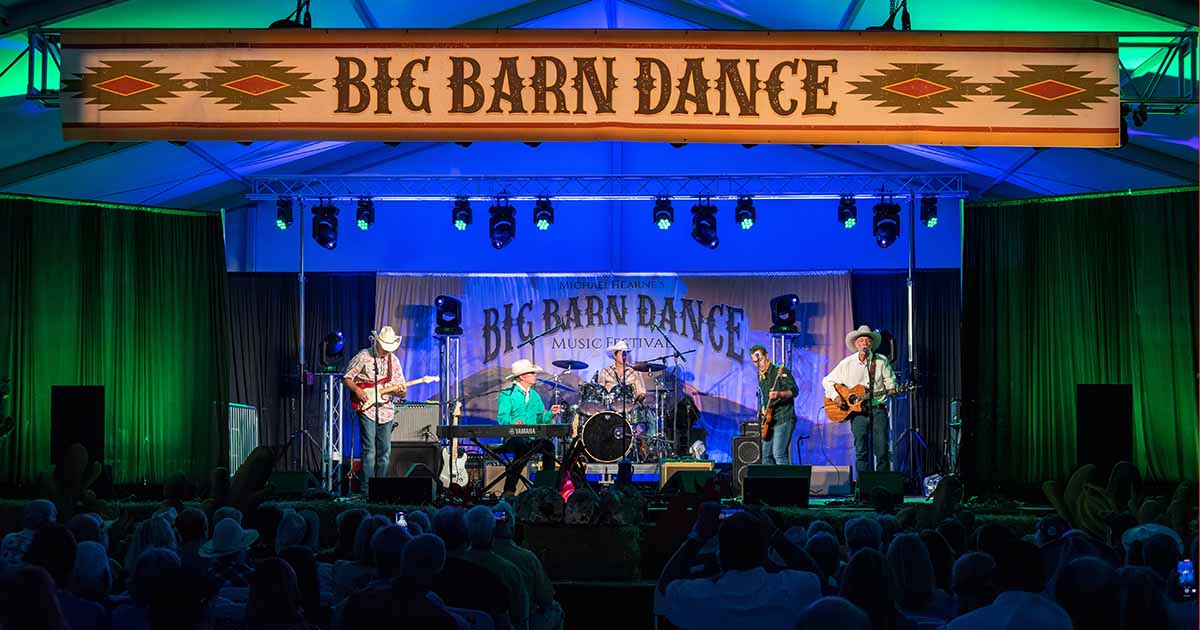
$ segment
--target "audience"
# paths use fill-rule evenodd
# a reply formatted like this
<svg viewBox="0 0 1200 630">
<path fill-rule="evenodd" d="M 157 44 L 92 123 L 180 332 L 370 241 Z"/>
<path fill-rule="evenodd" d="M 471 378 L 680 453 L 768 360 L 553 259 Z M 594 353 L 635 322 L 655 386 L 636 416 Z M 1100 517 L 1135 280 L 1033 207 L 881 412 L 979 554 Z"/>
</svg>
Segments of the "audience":
<svg viewBox="0 0 1200 630">
<path fill-rule="evenodd" d="M 952 570 L 956 557 L 953 547 L 941 534 L 933 530 L 925 530 L 920 533 L 920 537 L 928 552 L 933 569 L 936 587 L 947 594 L 950 590 Z"/>
<path fill-rule="evenodd" d="M 193 508 L 181 510 L 175 522 L 175 527 L 179 541 L 178 555 L 183 566 L 204 574 L 208 572 L 209 564 L 208 559 L 200 557 L 199 550 L 208 540 L 208 521 L 203 511 Z"/>
<path fill-rule="evenodd" d="M 249 597 L 245 613 L 246 627 L 269 630 L 304 630 L 314 627 L 305 623 L 301 597 L 295 573 L 287 562 L 279 558 L 268 558 L 259 563 L 250 581 Z"/>
<path fill-rule="evenodd" d="M 893 539 L 886 556 L 891 585 L 896 603 L 901 612 L 921 626 L 938 626 L 953 617 L 953 605 L 946 593 L 939 590 L 936 585 L 934 571 L 928 550 L 918 535 L 904 532 Z"/>
<path fill-rule="evenodd" d="M 95 541 L 85 541 L 78 544 L 70 586 L 70 592 L 84 600 L 98 603 L 109 609 L 114 605 L 109 598 L 113 581 L 106 549 Z"/>
<path fill-rule="evenodd" d="M 0 578 L 0 626 L 6 630 L 68 630 L 72 628 L 64 614 L 56 594 L 56 585 L 50 574 L 40 567 L 26 566 L 17 571 L 10 577 Z M 32 530 L 41 529 L 41 524 Z"/>
<path fill-rule="evenodd" d="M 867 614 L 872 630 L 915 630 L 918 625 L 901 614 L 896 605 L 888 575 L 886 559 L 880 551 L 872 548 L 864 548 L 853 554 L 843 573 L 839 596 L 855 605 Z"/>
<path fill-rule="evenodd" d="M 363 520 L 371 515 L 365 510 L 360 508 L 353 508 L 340 513 L 335 519 L 337 535 L 337 543 L 333 549 L 321 552 L 317 557 L 320 562 L 334 563 L 340 560 L 353 560 L 354 554 L 354 545 L 357 534 L 357 530 Z"/>
<path fill-rule="evenodd" d="M 111 624 L 114 629 L 145 630 L 149 628 L 148 609 L 160 580 L 163 576 L 181 568 L 181 561 L 177 554 L 171 550 L 151 548 L 142 553 L 131 570 L 131 575 L 128 585 L 128 594 L 130 601 L 117 606 L 112 613 Z"/>
<path fill-rule="evenodd" d="M 176 536 L 172 523 L 175 519 L 173 509 L 170 515 L 158 514 L 138 524 L 134 530 L 134 534 L 128 545 L 123 566 L 128 567 L 132 566 L 144 550 L 151 548 L 162 548 L 175 550 L 178 548 Z"/>
<path fill-rule="evenodd" d="M 323 629 L 329 628 L 331 621 L 332 592 L 322 591 L 319 575 L 319 566 L 312 550 L 305 546 L 293 546 L 285 549 L 279 554 L 280 558 L 289 564 L 295 574 L 306 621 Z"/>
<path fill-rule="evenodd" d="M 486 612 L 491 618 L 495 628 L 510 628 L 510 592 L 497 575 L 464 557 L 469 544 L 465 511 L 458 507 L 448 506 L 439 510 L 434 516 L 431 524 L 435 535 L 443 541 L 446 557 L 442 572 L 433 578 L 432 590 L 449 606 Z"/>
<path fill-rule="evenodd" d="M 820 531 L 813 535 L 810 527 L 810 535 L 805 548 L 806 552 L 810 555 L 818 567 L 822 579 L 821 588 L 824 595 L 835 595 L 838 590 L 838 580 L 840 572 L 840 549 L 837 539 L 832 533 Z"/>
<path fill-rule="evenodd" d="M 97 603 L 80 598 L 69 591 L 73 577 L 78 549 L 75 541 L 69 530 L 64 526 L 52 523 L 37 530 L 25 555 L 25 561 L 32 565 L 45 569 L 55 581 L 57 597 L 64 616 L 72 630 L 90 630 L 105 627 L 107 616 L 104 607 Z"/>
<path fill-rule="evenodd" d="M 518 568 L 531 597 L 530 627 L 535 629 L 544 628 L 554 628 L 560 626 L 563 620 L 563 611 L 554 598 L 554 590 L 550 579 L 537 556 L 514 542 L 516 515 L 512 507 L 506 502 L 502 501 L 495 506 L 495 513 L 505 515 L 495 521 L 495 538 L 492 544 L 492 551 Z"/>
<path fill-rule="evenodd" d="M 247 551 L 259 536 L 257 530 L 243 530 L 241 526 L 234 518 L 224 518 L 214 529 L 214 537 L 199 548 L 199 556 L 211 560 L 207 575 L 217 589 L 228 587 L 248 587 L 255 569 L 247 560 Z"/>
<path fill-rule="evenodd" d="M 955 562 L 952 572 L 952 592 L 956 599 L 956 614 L 961 615 L 991 604 L 997 595 L 997 589 L 994 578 L 996 563 L 988 554 L 972 552 L 964 555 Z"/>
<path fill-rule="evenodd" d="M 367 585 L 375 576 L 374 559 L 370 545 L 373 536 L 379 529 L 393 525 L 392 521 L 382 516 L 371 516 L 360 521 L 354 539 L 352 559 L 339 560 L 332 567 L 332 581 L 335 600 L 341 600 L 357 590 Z"/>
<path fill-rule="evenodd" d="M 455 630 L 466 627 L 465 621 L 453 614 L 430 589 L 435 577 L 443 571 L 447 557 L 445 547 L 439 537 L 423 533 L 404 545 L 401 562 L 401 575 L 391 580 L 375 582 L 369 587 L 355 593 L 347 600 L 341 628 L 417 628 L 433 630 Z"/>
<path fill-rule="evenodd" d="M 865 548 L 882 551 L 882 543 L 883 531 L 882 527 L 875 519 L 867 517 L 859 517 L 847 520 L 844 526 L 844 537 L 848 552 L 851 557 L 858 551 Z"/>
<path fill-rule="evenodd" d="M 55 523 L 57 516 L 57 511 L 55 506 L 52 502 L 44 500 L 33 500 L 25 508 L 20 531 L 7 534 L 0 543 L 0 575 L 16 571 L 26 564 L 25 557 L 27 551 L 32 542 L 35 533 L 42 528 Z"/>
<path fill-rule="evenodd" d="M 1070 617 L 1075 628 L 1090 630 L 1118 630 L 1120 618 L 1120 589 L 1115 571 L 1108 563 L 1093 557 L 1082 557 L 1070 561 L 1059 573 L 1056 579 L 1054 598 Z"/>
<path fill-rule="evenodd" d="M 521 572 L 515 565 L 496 554 L 492 549 L 496 526 L 496 518 L 491 508 L 480 505 L 469 509 L 465 516 L 470 547 L 462 553 L 461 557 L 478 565 L 496 575 L 509 592 L 509 615 L 514 627 L 526 627 L 530 609 L 530 586 L 526 582 Z"/>
<path fill-rule="evenodd" d="M 798 623 L 795 627 L 799 630 L 817 630 L 822 629 L 851 630 L 872 630 L 871 621 L 863 611 L 850 602 L 842 598 L 829 596 L 821 598 L 810 605 L 801 613 Z"/>
</svg>

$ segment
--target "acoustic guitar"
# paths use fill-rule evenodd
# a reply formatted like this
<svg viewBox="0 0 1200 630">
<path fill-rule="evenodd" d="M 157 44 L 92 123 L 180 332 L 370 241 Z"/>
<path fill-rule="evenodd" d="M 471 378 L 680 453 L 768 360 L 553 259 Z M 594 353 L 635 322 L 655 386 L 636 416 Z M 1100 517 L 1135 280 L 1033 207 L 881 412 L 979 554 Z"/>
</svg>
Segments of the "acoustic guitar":
<svg viewBox="0 0 1200 630">
<path fill-rule="evenodd" d="M 385 385 L 387 379 L 380 380 L 377 387 L 376 382 L 359 381 L 355 383 L 364 393 L 366 400 L 361 402 L 354 399 L 351 404 L 355 411 L 363 413 L 378 405 L 391 403 L 391 394 L 401 389 L 406 389 L 413 385 L 440 381 L 438 376 L 424 376 L 417 379 L 400 383 Z"/>
<path fill-rule="evenodd" d="M 834 388 L 838 395 L 838 398 L 825 398 L 824 405 L 826 414 L 832 422 L 838 423 L 846 421 L 854 414 L 863 413 L 863 408 L 866 403 L 866 386 L 861 384 L 851 387 L 835 383 Z M 886 395 L 891 396 L 901 394 L 916 389 L 919 385 L 910 383 L 891 388 L 874 392 L 876 396 Z"/>
</svg>

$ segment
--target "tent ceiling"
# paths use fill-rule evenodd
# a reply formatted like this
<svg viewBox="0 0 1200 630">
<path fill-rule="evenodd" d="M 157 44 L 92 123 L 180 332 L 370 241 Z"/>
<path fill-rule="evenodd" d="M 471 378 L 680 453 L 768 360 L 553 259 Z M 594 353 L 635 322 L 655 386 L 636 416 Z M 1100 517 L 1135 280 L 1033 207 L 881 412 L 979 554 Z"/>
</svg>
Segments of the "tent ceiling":
<svg viewBox="0 0 1200 630">
<path fill-rule="evenodd" d="M 737 146 L 691 146 L 680 149 L 633 143 L 591 143 L 535 150 L 516 143 L 478 143 L 466 149 L 450 143 L 257 142 L 247 146 L 229 142 L 202 142 L 179 146 L 163 142 L 119 144 L 63 142 L 58 111 L 24 101 L 24 61 L 0 79 L 0 109 L 6 122 L 0 141 L 0 190 L 52 196 L 97 198 L 108 201 L 207 209 L 244 205 L 245 177 L 273 173 L 534 174 L 539 172 L 664 173 L 663 164 L 673 164 L 672 173 L 692 166 L 702 172 L 739 171 L 739 163 L 756 172 L 938 171 L 962 170 L 974 196 L 1005 197 L 1074 193 L 1196 183 L 1198 141 L 1196 111 L 1180 116 L 1154 116 L 1142 128 L 1131 128 L 1131 146 L 1114 150 L 898 146 L 758 147 L 749 151 Z M 885 21 L 889 0 L 788 3 L 764 0 L 479 0 L 435 3 L 385 0 L 311 0 L 314 26 L 335 28 L 394 27 L 433 28 L 579 28 L 862 29 Z M 983 0 L 971 4 L 955 0 L 909 0 L 914 28 L 926 30 L 1178 31 L 1196 24 L 1196 4 L 1182 0 Z M 259 28 L 287 15 L 295 6 L 292 0 L 177 2 L 162 0 L 0 0 L 0 47 L 0 70 L 22 51 L 26 39 L 21 30 L 37 24 L 62 28 L 210 27 Z M 571 155 L 568 172 L 550 154 Z M 1128 66 L 1142 60 L 1123 57 Z"/>
</svg>

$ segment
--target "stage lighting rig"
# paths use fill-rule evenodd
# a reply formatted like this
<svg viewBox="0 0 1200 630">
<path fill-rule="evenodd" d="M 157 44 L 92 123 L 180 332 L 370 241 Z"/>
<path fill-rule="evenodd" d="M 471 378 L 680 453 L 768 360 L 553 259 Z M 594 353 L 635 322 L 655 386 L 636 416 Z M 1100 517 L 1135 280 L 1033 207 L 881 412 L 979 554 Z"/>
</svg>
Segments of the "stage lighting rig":
<svg viewBox="0 0 1200 630">
<path fill-rule="evenodd" d="M 674 221 L 674 211 L 669 197 L 665 196 L 658 196 L 655 201 L 655 205 L 653 211 L 653 223 L 661 230 L 666 230 L 670 228 Z"/>
<path fill-rule="evenodd" d="M 466 196 L 458 196 L 455 201 L 452 212 L 452 222 L 456 230 L 461 231 L 465 231 L 472 222 L 472 211 L 469 200 Z"/>
<path fill-rule="evenodd" d="M 515 239 L 515 210 L 509 203 L 507 195 L 496 197 L 494 204 L 489 210 L 490 215 L 489 222 L 489 237 L 493 247 L 498 250 L 507 246 Z"/>
<path fill-rule="evenodd" d="M 284 231 L 288 229 L 294 222 L 293 200 L 289 197 L 287 198 L 280 198 L 276 200 L 277 216 L 276 221 L 276 225 L 279 230 Z"/>
<path fill-rule="evenodd" d="M 338 238 L 338 208 L 334 206 L 327 200 L 323 200 L 320 204 L 312 209 L 312 237 L 317 244 L 326 249 L 331 250 L 336 249 Z"/>
<path fill-rule="evenodd" d="M 539 196 L 536 201 L 533 213 L 533 220 L 536 228 L 540 231 L 548 230 L 550 226 L 554 223 L 554 209 L 548 196 Z"/>
<path fill-rule="evenodd" d="M 363 197 L 357 201 L 356 216 L 356 224 L 359 229 L 365 231 L 369 229 L 375 222 L 375 209 L 372 199 Z"/>
<path fill-rule="evenodd" d="M 899 218 L 900 206 L 892 201 L 892 196 L 884 196 L 874 207 L 873 234 L 879 247 L 887 248 L 897 240 L 900 234 L 900 223 Z"/>
<path fill-rule="evenodd" d="M 857 213 L 856 200 L 853 195 L 847 194 L 840 197 L 837 216 L 839 222 L 846 229 L 852 229 L 857 223 Z"/>
<path fill-rule="evenodd" d="M 796 311 L 799 303 L 798 295 L 788 294 L 773 298 L 770 302 L 771 321 L 772 325 L 768 331 L 772 334 L 792 334 L 798 332 Z"/>
<path fill-rule="evenodd" d="M 756 211 L 753 204 L 751 196 L 745 195 L 738 197 L 735 213 L 735 223 L 740 226 L 743 230 L 748 230 L 755 224 L 756 218 Z"/>
<path fill-rule="evenodd" d="M 435 298 L 435 334 L 445 336 L 462 335 L 464 331 L 462 327 L 462 306 L 460 300 L 446 295 L 440 295 Z"/>
<path fill-rule="evenodd" d="M 692 237 L 696 242 L 709 249 L 716 249 L 719 244 L 716 217 L 717 208 L 711 204 L 708 196 L 701 196 L 698 200 L 698 204 L 692 207 Z"/>
<path fill-rule="evenodd" d="M 296 5 L 296 9 L 285 18 L 274 22 L 268 27 L 272 29 L 311 28 L 312 22 L 311 14 L 309 8 L 310 0 L 297 0 Z"/>
<path fill-rule="evenodd" d="M 326 371 L 334 371 L 339 364 L 344 354 L 344 337 L 342 331 L 335 331 L 326 335 L 321 344 L 322 364 Z"/>
<path fill-rule="evenodd" d="M 924 195 L 921 200 L 920 213 L 920 221 L 928 228 L 932 228 L 936 226 L 938 222 L 938 204 L 937 197 L 933 195 Z"/>
</svg>

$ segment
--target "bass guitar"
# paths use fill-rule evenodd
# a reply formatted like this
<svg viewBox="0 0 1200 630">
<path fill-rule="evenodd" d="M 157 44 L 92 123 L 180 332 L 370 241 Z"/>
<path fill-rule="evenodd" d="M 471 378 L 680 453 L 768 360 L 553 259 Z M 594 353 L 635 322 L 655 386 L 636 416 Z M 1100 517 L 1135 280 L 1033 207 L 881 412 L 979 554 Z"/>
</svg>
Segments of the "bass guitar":
<svg viewBox="0 0 1200 630">
<path fill-rule="evenodd" d="M 825 398 L 824 405 L 826 414 L 831 421 L 837 423 L 844 422 L 857 413 L 863 413 L 863 408 L 866 403 L 867 390 L 865 385 L 858 385 L 851 387 L 836 383 L 834 387 L 838 395 L 836 398 Z M 917 389 L 919 385 L 910 383 L 874 392 L 876 396 L 886 395 L 893 396 Z"/>
<path fill-rule="evenodd" d="M 386 384 L 388 379 L 383 379 L 377 382 L 360 381 L 355 383 L 362 391 L 365 397 L 364 401 L 353 400 L 351 404 L 354 410 L 364 414 L 375 406 L 391 402 L 391 394 L 399 390 L 418 384 L 431 383 L 439 381 L 439 376 L 424 376 L 417 379 L 393 384 Z"/>
</svg>

